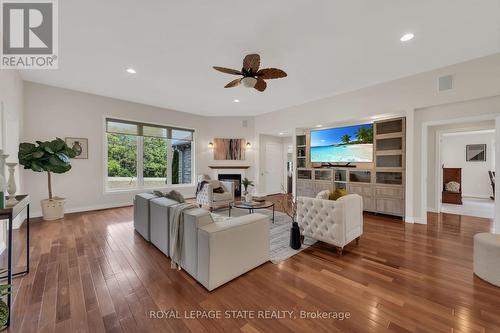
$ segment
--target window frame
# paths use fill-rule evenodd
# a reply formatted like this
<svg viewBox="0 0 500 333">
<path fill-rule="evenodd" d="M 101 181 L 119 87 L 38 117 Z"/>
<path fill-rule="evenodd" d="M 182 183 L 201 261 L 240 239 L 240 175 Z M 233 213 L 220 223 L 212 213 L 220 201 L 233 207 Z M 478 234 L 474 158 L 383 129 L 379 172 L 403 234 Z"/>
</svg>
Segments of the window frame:
<svg viewBox="0 0 500 333">
<path fill-rule="evenodd" d="M 159 190 L 164 189 L 190 187 L 195 186 L 195 168 L 196 160 L 195 156 L 196 128 L 182 127 L 174 125 L 156 123 L 156 124 L 149 123 L 142 121 L 103 115 L 103 121 L 102 133 L 103 153 L 102 159 L 103 163 L 103 194 L 135 192 L 146 190 Z M 133 188 L 115 189 L 108 188 L 108 156 L 107 121 L 113 121 L 138 125 L 137 144 L 137 168 L 137 186 Z M 142 126 L 158 127 L 167 129 L 167 158 L 166 162 L 167 168 L 167 183 L 163 186 L 144 187 L 144 177 L 143 173 L 144 165 L 144 158 L 143 154 L 144 144 L 144 137 L 142 131 Z M 192 132 L 191 149 L 191 183 L 181 184 L 172 184 L 172 152 L 173 154 L 171 133 L 173 129 Z"/>
</svg>

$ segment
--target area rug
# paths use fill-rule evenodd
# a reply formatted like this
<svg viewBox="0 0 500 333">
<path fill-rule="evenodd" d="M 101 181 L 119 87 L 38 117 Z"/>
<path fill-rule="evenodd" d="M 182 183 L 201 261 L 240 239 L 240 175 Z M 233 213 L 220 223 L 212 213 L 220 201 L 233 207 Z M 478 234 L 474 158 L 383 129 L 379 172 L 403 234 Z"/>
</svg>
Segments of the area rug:
<svg viewBox="0 0 500 333">
<path fill-rule="evenodd" d="M 275 212 L 275 222 L 272 224 L 272 210 L 264 209 L 254 211 L 258 213 L 265 215 L 269 217 L 270 235 L 270 261 L 275 264 L 277 264 L 291 257 L 316 243 L 316 240 L 305 237 L 301 249 L 297 250 L 293 250 L 289 245 L 290 235 L 290 231 L 292 224 L 289 216 L 280 212 Z M 231 210 L 231 216 L 234 217 L 246 215 L 248 214 L 248 210 L 238 209 L 235 208 Z M 228 208 L 224 209 L 219 209 L 214 211 L 214 213 L 223 216 L 228 216 Z"/>
</svg>

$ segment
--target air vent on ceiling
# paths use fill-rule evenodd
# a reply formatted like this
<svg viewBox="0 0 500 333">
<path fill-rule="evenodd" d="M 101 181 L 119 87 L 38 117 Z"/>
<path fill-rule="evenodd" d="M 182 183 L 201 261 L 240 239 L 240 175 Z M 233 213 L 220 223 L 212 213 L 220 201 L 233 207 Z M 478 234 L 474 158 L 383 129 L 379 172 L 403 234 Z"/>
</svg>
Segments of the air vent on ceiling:
<svg viewBox="0 0 500 333">
<path fill-rule="evenodd" d="M 453 75 L 447 75 L 438 78 L 438 91 L 440 92 L 453 89 Z"/>
<path fill-rule="evenodd" d="M 245 128 L 248 127 L 248 121 L 247 120 L 243 120 L 242 122 L 242 126 Z"/>
</svg>

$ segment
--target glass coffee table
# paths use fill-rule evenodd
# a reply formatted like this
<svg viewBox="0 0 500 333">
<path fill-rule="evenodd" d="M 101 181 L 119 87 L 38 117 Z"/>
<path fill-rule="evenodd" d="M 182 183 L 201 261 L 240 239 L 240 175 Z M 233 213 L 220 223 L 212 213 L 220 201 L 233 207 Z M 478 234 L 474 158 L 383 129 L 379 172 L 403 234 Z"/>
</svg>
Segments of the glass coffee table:
<svg viewBox="0 0 500 333">
<path fill-rule="evenodd" d="M 231 209 L 234 208 L 244 209 L 248 209 L 249 213 L 249 214 L 254 213 L 254 210 L 270 208 L 272 208 L 272 221 L 274 224 L 275 220 L 275 205 L 274 203 L 269 201 L 259 202 L 252 202 L 236 201 L 229 204 L 229 218 L 231 215 Z"/>
</svg>

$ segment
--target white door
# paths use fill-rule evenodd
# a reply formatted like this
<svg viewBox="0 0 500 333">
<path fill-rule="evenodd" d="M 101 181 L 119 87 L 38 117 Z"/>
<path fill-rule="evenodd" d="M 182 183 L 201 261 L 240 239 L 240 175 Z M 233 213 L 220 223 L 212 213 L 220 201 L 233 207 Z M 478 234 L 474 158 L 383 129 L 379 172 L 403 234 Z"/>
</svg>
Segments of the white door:
<svg viewBox="0 0 500 333">
<path fill-rule="evenodd" d="M 274 194 L 282 192 L 283 172 L 283 154 L 282 145 L 277 143 L 267 143 L 265 149 L 265 190 L 266 194 Z"/>
</svg>

